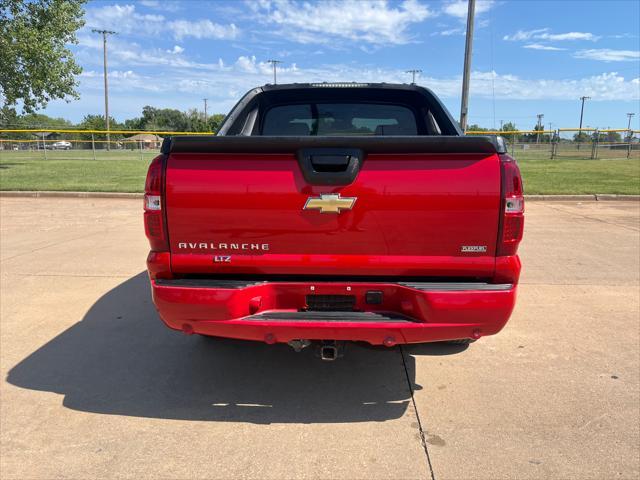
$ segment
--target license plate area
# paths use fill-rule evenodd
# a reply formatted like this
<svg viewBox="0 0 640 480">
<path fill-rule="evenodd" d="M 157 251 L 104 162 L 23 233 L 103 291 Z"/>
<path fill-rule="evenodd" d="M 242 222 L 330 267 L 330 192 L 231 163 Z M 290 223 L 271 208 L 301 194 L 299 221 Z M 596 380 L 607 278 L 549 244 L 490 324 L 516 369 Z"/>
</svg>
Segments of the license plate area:
<svg viewBox="0 0 640 480">
<path fill-rule="evenodd" d="M 305 311 L 353 311 L 355 310 L 356 298 L 354 295 L 326 295 L 315 294 L 306 296 L 306 302 Z"/>
</svg>

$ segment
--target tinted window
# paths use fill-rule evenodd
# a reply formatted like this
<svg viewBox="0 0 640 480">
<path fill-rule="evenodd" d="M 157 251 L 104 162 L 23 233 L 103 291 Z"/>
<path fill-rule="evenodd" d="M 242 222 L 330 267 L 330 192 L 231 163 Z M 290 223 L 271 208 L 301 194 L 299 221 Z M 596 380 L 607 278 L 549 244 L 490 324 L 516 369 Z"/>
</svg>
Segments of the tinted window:
<svg viewBox="0 0 640 480">
<path fill-rule="evenodd" d="M 262 135 L 304 136 L 309 135 L 329 136 L 352 135 L 417 135 L 418 130 L 415 116 L 412 110 L 402 105 L 331 103 L 287 105 L 275 106 L 268 110 L 263 120 Z"/>
</svg>

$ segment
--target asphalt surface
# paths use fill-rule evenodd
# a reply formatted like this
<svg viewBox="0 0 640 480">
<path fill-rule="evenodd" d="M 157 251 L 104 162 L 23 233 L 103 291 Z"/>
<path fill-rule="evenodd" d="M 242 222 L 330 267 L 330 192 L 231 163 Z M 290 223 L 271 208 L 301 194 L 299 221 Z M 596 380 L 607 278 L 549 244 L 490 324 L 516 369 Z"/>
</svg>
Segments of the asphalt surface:
<svg viewBox="0 0 640 480">
<path fill-rule="evenodd" d="M 140 200 L 37 198 L 0 198 L 0 399 L 0 478 L 262 478 L 635 479 L 640 475 L 640 204 L 636 202 L 532 202 L 527 205 L 526 238 L 521 248 L 524 270 L 516 311 L 504 331 L 465 348 L 425 345 L 388 349 L 349 345 L 345 359 L 324 364 L 307 351 L 297 354 L 287 347 L 186 336 L 166 329 L 155 316 L 144 271 L 147 244 L 142 231 Z"/>
</svg>

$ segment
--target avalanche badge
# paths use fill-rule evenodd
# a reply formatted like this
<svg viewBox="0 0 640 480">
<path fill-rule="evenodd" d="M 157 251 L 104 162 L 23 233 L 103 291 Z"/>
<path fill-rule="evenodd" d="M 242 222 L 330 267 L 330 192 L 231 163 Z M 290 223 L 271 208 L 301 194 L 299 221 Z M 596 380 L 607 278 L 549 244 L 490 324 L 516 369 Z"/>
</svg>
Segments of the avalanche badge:
<svg viewBox="0 0 640 480">
<path fill-rule="evenodd" d="M 309 197 L 304 205 L 303 210 L 317 209 L 322 213 L 341 213 L 342 210 L 351 210 L 356 202 L 357 197 L 341 197 L 340 194 L 321 194 L 320 197 Z"/>
</svg>

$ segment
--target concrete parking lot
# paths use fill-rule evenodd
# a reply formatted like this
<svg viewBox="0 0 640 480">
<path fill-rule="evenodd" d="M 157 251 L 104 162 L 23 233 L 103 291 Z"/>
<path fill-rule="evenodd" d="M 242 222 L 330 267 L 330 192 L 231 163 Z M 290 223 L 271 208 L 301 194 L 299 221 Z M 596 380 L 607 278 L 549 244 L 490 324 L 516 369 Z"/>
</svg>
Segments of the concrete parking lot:
<svg viewBox="0 0 640 480">
<path fill-rule="evenodd" d="M 525 238 L 521 250 L 524 269 L 517 310 L 503 332 L 465 348 L 427 345 L 388 349 L 351 345 L 344 360 L 323 364 L 308 351 L 297 354 L 288 347 L 187 336 L 166 329 L 156 317 L 143 271 L 147 245 L 143 232 L 140 200 L 37 198 L 0 198 L 0 283 L 1 449 L 0 477 L 4 479 L 57 478 L 262 478 L 635 479 L 640 475 L 640 205 L 636 202 L 529 202 Z"/>
</svg>

